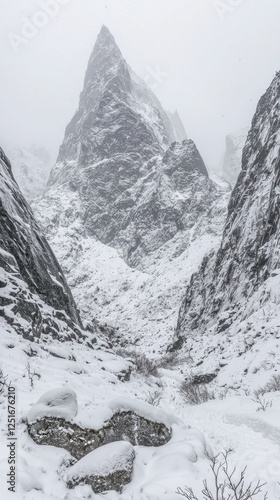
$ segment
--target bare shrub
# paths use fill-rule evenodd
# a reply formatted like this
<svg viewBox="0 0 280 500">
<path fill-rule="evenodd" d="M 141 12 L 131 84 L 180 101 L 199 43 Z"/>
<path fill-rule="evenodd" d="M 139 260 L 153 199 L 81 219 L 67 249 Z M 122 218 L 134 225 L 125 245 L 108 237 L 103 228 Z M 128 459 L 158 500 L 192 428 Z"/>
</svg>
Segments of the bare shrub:
<svg viewBox="0 0 280 500">
<path fill-rule="evenodd" d="M 272 392 L 276 392 L 280 391 L 280 374 L 276 374 L 278 375 L 273 375 L 271 378 L 264 387 L 259 388 L 255 391 L 254 392 L 255 396 L 261 395 L 262 396 L 266 393 Z"/>
<path fill-rule="evenodd" d="M 273 375 L 269 381 L 265 386 L 266 393 L 267 392 L 276 392 L 280 391 L 280 374 L 276 374 L 278 375 Z"/>
<path fill-rule="evenodd" d="M 251 500 L 262 492 L 263 488 L 266 484 L 259 481 L 254 485 L 251 481 L 247 487 L 246 484 L 246 466 L 238 475 L 235 467 L 231 470 L 228 461 L 228 456 L 231 450 L 227 450 L 213 458 L 209 457 L 211 461 L 211 469 L 214 480 L 214 486 L 212 490 L 205 479 L 203 482 L 204 488 L 199 496 L 196 496 L 192 488 L 186 486 L 184 489 L 180 488 L 177 489 L 176 493 L 189 500 Z M 269 494 L 265 493 L 262 500 L 267 500 Z"/>
<path fill-rule="evenodd" d="M 28 377 L 30 384 L 31 388 L 34 388 L 34 381 L 36 376 L 38 380 L 39 379 L 41 378 L 41 375 L 36 372 L 34 371 L 36 370 L 31 370 L 31 368 L 30 363 L 28 363 L 26 368 Z"/>
<path fill-rule="evenodd" d="M 157 390 L 153 393 L 152 394 L 149 390 L 148 392 L 148 396 L 146 400 L 146 402 L 152 405 L 153 406 L 159 406 L 162 396 L 162 392 L 159 390 Z"/>
<path fill-rule="evenodd" d="M 136 352 L 123 349 L 118 349 L 115 353 L 132 361 L 133 367 L 133 371 L 137 373 L 141 374 L 147 377 L 150 376 L 158 377 L 159 376 L 157 364 L 155 361 L 149 359 L 145 354 L 141 354 Z"/>
<path fill-rule="evenodd" d="M 159 375 L 158 370 L 156 363 L 148 358 L 143 354 L 135 354 L 134 361 L 135 368 L 137 372 L 142 374 L 143 375 L 148 376 L 152 376 L 156 377 Z"/>
<path fill-rule="evenodd" d="M 175 368 L 179 365 L 183 363 L 187 363 L 192 361 L 190 354 L 180 355 L 176 351 L 169 352 L 163 356 L 163 357 L 158 360 L 157 359 L 157 364 L 158 368 L 171 369 Z"/>
<path fill-rule="evenodd" d="M 256 403 L 258 406 L 256 411 L 265 411 L 268 409 L 266 408 L 272 407 L 272 401 L 270 402 L 265 399 L 258 391 L 255 391 L 255 398 L 252 398 L 252 401 Z"/>
<path fill-rule="evenodd" d="M 194 382 L 194 377 L 192 376 L 183 382 L 180 387 L 180 392 L 183 397 L 187 403 L 194 405 L 200 404 L 215 399 L 215 392 L 210 390 L 206 384 L 202 383 L 203 384 L 198 384 Z"/>
</svg>

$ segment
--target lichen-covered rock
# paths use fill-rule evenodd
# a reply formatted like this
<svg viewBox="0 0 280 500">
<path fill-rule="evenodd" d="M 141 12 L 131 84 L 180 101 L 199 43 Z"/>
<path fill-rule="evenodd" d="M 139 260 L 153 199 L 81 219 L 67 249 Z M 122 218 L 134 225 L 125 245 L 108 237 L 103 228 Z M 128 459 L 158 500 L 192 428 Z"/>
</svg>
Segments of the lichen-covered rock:
<svg viewBox="0 0 280 500">
<path fill-rule="evenodd" d="M 111 490 L 115 490 L 121 493 L 123 486 L 131 481 L 133 469 L 133 464 L 135 456 L 134 448 L 130 443 L 121 441 L 108 444 L 90 453 L 80 460 L 70 468 L 68 470 L 66 476 L 66 480 L 68 488 L 73 488 L 76 486 L 85 484 L 90 485 L 95 493 L 99 493 Z"/>
</svg>

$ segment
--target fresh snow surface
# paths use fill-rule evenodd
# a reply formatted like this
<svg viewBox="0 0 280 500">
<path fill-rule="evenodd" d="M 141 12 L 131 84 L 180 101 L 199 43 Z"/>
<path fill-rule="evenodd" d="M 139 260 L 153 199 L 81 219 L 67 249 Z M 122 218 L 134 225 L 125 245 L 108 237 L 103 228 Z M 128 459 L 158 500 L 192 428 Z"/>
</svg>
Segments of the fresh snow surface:
<svg viewBox="0 0 280 500">
<path fill-rule="evenodd" d="M 119 442 L 114 442 L 100 447 L 88 454 L 67 470 L 66 477 L 67 481 L 76 478 L 83 478 L 91 475 L 105 477 L 109 475 L 125 468 L 126 464 L 134 460 L 134 447 L 129 442 L 121 441 Z"/>
<path fill-rule="evenodd" d="M 46 417 L 57 417 L 63 418 L 66 420 L 70 420 L 77 415 L 77 397 L 74 391 L 70 389 L 65 388 L 63 389 L 56 389 L 49 391 L 40 398 L 28 414 L 27 418 L 29 423 L 32 423 L 41 418 Z"/>
<path fill-rule="evenodd" d="M 227 386 L 239 391 L 254 390 L 264 385 L 270 380 L 271 376 L 280 374 L 280 308 L 280 270 L 275 270 L 272 276 L 263 283 L 247 302 L 241 318 L 237 318 L 224 333 L 222 343 L 220 335 L 214 334 L 216 324 L 211 325 L 204 335 L 195 336 L 192 340 L 191 360 L 189 366 L 193 373 L 217 373 L 215 384 L 220 387 Z M 215 351 L 215 356 L 211 355 Z"/>
<path fill-rule="evenodd" d="M 174 424 L 181 425 L 184 423 L 174 415 L 168 413 L 160 408 L 151 405 L 144 402 L 132 399 L 122 398 L 117 398 L 108 404 L 111 410 L 115 413 L 122 411 L 131 411 L 144 418 L 151 421 L 164 424 L 168 427 L 171 428 Z"/>
<path fill-rule="evenodd" d="M 225 399 L 212 401 L 195 407 L 186 404 L 179 389 L 182 381 L 191 374 L 186 361 L 170 369 L 159 369 L 159 377 L 144 377 L 133 371 L 130 382 L 122 383 L 118 378 L 118 373 L 128 368 L 129 362 L 115 355 L 112 351 L 99 348 L 95 351 L 82 344 L 66 342 L 63 347 L 57 341 L 37 343 L 27 341 L 12 330 L 1 326 L 0 338 L 1 368 L 15 386 L 17 391 L 18 496 L 11 496 L 20 500 L 72 500 L 87 499 L 128 500 L 134 499 L 153 500 L 163 499 L 172 500 L 181 498 L 175 494 L 177 487 L 191 486 L 200 498 L 204 478 L 213 486 L 209 460 L 205 454 L 216 454 L 226 449 L 232 449 L 229 457 L 230 465 L 239 471 L 247 465 L 247 480 L 267 482 L 264 490 L 269 492 L 268 500 L 280 500 L 279 476 L 280 472 L 280 454 L 279 450 L 280 434 L 280 393 L 265 394 L 264 398 L 273 405 L 264 412 L 258 411 L 258 404 L 254 402 L 252 393 L 247 395 L 242 391 L 229 390 Z M 122 495 L 112 492 L 102 495 L 95 495 L 89 486 L 78 487 L 68 491 L 64 480 L 69 464 L 70 453 L 54 447 L 36 445 L 28 435 L 26 428 L 26 415 L 41 397 L 46 401 L 46 391 L 51 391 L 58 388 L 71 388 L 78 396 L 78 413 L 74 420 L 89 421 L 93 427 L 99 418 L 101 424 L 107 407 L 107 414 L 121 408 L 129 408 L 131 399 L 135 400 L 134 407 L 146 414 L 147 402 L 153 394 L 159 394 L 159 405 L 150 410 L 154 415 L 173 414 L 179 422 L 172 425 L 172 437 L 169 443 L 158 448 L 136 446 L 133 478 L 131 483 L 125 486 Z M 7 398 L 0 395 L 0 432 L 3 437 L 7 432 Z M 8 449 L 4 438 L 0 445 L 0 473 L 3 478 L 7 472 Z M 1 500 L 10 499 L 5 486 L 1 484 Z M 28 363 L 34 376 L 32 388 L 27 371 Z M 31 347 L 37 356 L 29 356 Z M 63 354 L 63 358 L 54 356 L 56 352 Z M 255 500 L 264 500 L 260 494 Z M 217 395 L 223 391 L 216 389 Z M 249 374 L 252 381 L 255 375 Z"/>
</svg>

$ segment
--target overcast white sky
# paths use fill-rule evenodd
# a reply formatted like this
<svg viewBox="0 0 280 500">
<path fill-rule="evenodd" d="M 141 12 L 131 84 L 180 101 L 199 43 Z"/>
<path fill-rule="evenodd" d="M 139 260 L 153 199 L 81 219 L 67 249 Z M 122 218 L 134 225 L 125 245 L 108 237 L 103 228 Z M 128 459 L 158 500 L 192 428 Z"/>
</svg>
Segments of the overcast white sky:
<svg viewBox="0 0 280 500">
<path fill-rule="evenodd" d="M 52 0 L 0 0 L 1 76 L 0 110 L 1 114 L 0 133 L 1 144 L 28 145 L 33 142 L 51 148 L 54 156 L 63 138 L 65 128 L 77 107 L 85 71 L 90 54 L 102 24 L 107 24 L 130 66 L 141 76 L 149 80 L 165 108 L 173 111 L 178 108 L 189 137 L 194 139 L 207 164 L 216 166 L 222 154 L 226 134 L 237 131 L 250 124 L 257 102 L 270 83 L 276 71 L 280 70 L 280 0 L 53 0 L 61 5 L 54 17 L 40 17 L 43 5 Z M 22 35 L 27 18 L 34 25 L 34 21 L 46 24 L 32 34 L 29 40 L 17 39 L 21 44 L 16 52 L 11 43 L 11 37 Z M 217 5 L 225 9 L 217 11 Z"/>
</svg>

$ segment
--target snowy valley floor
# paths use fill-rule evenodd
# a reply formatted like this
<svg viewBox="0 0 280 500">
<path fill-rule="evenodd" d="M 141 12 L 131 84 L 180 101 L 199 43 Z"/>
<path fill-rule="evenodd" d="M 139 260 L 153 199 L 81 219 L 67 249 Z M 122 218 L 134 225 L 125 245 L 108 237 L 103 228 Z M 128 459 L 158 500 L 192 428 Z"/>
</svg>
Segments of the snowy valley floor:
<svg viewBox="0 0 280 500">
<path fill-rule="evenodd" d="M 2 370 L 17 389 L 17 428 L 18 450 L 17 466 L 18 478 L 18 496 L 19 500 L 59 500 L 94 499 L 121 500 L 159 499 L 174 500 L 179 497 L 175 492 L 178 487 L 191 486 L 197 494 L 199 500 L 203 498 L 201 492 L 204 477 L 212 484 L 210 461 L 205 456 L 205 450 L 211 447 L 214 454 L 230 448 L 230 464 L 241 470 L 247 465 L 246 479 L 255 483 L 259 480 L 267 483 L 263 491 L 268 491 L 268 500 L 280 500 L 280 487 L 278 483 L 280 476 L 280 392 L 267 394 L 264 399 L 273 403 L 265 412 L 257 411 L 258 405 L 248 396 L 229 393 L 224 400 L 219 399 L 195 406 L 186 405 L 178 388 L 188 372 L 185 360 L 184 366 L 176 366 L 171 370 L 160 368 L 158 377 L 147 377 L 133 372 L 129 382 L 121 382 L 117 376 L 128 369 L 130 362 L 101 347 L 94 351 L 81 344 L 75 345 L 68 344 L 60 345 L 55 341 L 43 344 L 30 344 L 0 323 L 1 335 Z M 78 420 L 94 426 L 112 399 L 121 398 L 148 401 L 156 394 L 160 399 L 158 407 L 150 407 L 151 415 L 160 408 L 180 418 L 187 425 L 196 430 L 190 430 L 182 424 L 173 426 L 173 437 L 168 444 L 158 448 L 135 447 L 136 457 L 132 482 L 124 487 L 123 493 L 109 492 L 104 495 L 93 494 L 89 486 L 77 487 L 73 490 L 66 490 L 64 461 L 69 457 L 69 453 L 59 448 L 36 445 L 28 435 L 25 420 L 27 412 L 46 391 L 67 386 L 74 390 L 78 397 Z M 7 443 L 2 440 L 0 454 L 1 500 L 17 497 L 6 493 L 5 475 L 7 471 Z M 3 437 L 7 432 L 7 398 L 0 395 L 0 432 Z M 28 365 L 33 376 L 33 388 L 28 375 Z M 36 356 L 30 356 L 31 350 L 36 351 Z M 261 493 L 255 500 L 264 499 Z"/>
</svg>

